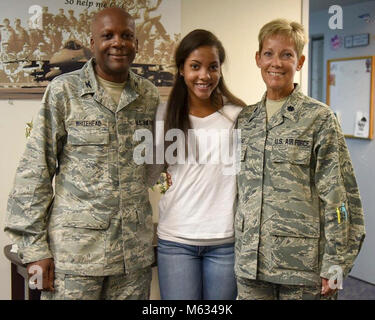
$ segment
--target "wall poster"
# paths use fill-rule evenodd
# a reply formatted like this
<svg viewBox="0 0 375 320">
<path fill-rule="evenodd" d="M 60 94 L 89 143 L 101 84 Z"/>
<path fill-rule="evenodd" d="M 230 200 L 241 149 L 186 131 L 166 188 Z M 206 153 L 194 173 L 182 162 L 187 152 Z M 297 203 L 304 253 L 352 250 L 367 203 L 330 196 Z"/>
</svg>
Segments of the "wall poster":
<svg viewBox="0 0 375 320">
<path fill-rule="evenodd" d="M 90 49 L 90 20 L 96 12 L 106 7 L 117 6 L 124 8 L 135 18 L 137 36 L 139 43 L 139 51 L 132 66 L 133 71 L 152 81 L 159 89 L 162 96 L 167 95 L 173 82 L 173 57 L 174 49 L 181 36 L 181 0 L 52 0 L 25 0 L 9 2 L 1 1 L 0 8 L 0 98 L 40 98 L 45 88 L 52 79 L 58 75 L 81 68 L 92 56 Z"/>
</svg>

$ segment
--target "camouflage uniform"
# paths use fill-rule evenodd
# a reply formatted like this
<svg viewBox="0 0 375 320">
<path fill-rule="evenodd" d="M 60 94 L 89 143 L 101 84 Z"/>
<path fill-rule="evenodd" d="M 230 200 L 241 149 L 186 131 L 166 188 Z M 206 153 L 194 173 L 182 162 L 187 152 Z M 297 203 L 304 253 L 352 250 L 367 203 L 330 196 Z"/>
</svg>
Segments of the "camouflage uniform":
<svg viewBox="0 0 375 320">
<path fill-rule="evenodd" d="M 358 254 L 365 236 L 363 212 L 358 189 L 346 143 L 340 127 L 333 113 L 327 105 L 303 95 L 298 85 L 283 106 L 267 123 L 265 103 L 266 95 L 258 104 L 245 108 L 239 115 L 238 126 L 241 130 L 241 170 L 238 176 L 238 188 L 239 198 L 235 221 L 236 253 L 235 271 L 238 278 L 262 280 L 270 283 L 287 285 L 320 286 L 322 277 L 328 279 L 336 272 L 330 272 L 330 267 L 335 265 L 342 268 L 344 277 L 349 273 Z"/>
<path fill-rule="evenodd" d="M 19 255 L 23 263 L 27 263 L 53 257 L 57 273 L 91 276 L 107 276 L 133 272 L 150 266 L 154 260 L 152 244 L 153 234 L 152 209 L 148 199 L 146 166 L 136 164 L 133 160 L 133 150 L 139 143 L 132 138 L 136 129 L 147 129 L 152 131 L 156 108 L 159 102 L 159 93 L 153 84 L 129 71 L 129 78 L 118 105 L 112 99 L 96 81 L 92 59 L 82 69 L 55 78 L 47 88 L 42 101 L 42 106 L 16 174 L 14 187 L 9 197 L 5 231 L 20 246 Z M 55 189 L 51 182 L 55 177 Z"/>
<path fill-rule="evenodd" d="M 242 278 L 238 278 L 238 300 L 333 300 L 337 298 L 337 292 L 332 296 L 325 297 L 321 295 L 321 285 L 310 286 L 300 285 L 282 285 L 259 280 L 254 280 Z"/>
<path fill-rule="evenodd" d="M 128 273 L 127 275 L 122 274 L 118 275 L 103 277 L 81 276 L 67 274 L 55 273 L 54 292 L 47 292 L 43 291 L 41 297 L 42 300 L 97 300 L 101 299 L 106 300 L 145 300 L 149 299 L 150 293 L 150 285 L 152 274 L 150 268 L 143 268 L 143 269 Z"/>
</svg>

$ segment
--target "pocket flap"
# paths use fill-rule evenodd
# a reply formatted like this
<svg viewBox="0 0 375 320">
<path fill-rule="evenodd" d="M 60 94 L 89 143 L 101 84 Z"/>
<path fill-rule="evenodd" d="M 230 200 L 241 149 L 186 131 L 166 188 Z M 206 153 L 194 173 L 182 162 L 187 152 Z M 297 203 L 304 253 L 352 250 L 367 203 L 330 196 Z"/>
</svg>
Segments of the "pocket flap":
<svg viewBox="0 0 375 320">
<path fill-rule="evenodd" d="M 272 162 L 281 163 L 289 162 L 289 163 L 301 165 L 309 165 L 310 163 L 310 158 L 311 156 L 310 149 L 302 148 L 295 146 L 273 146 L 272 149 L 271 158 Z"/>
<path fill-rule="evenodd" d="M 110 221 L 110 214 L 106 213 L 95 213 L 89 210 L 84 210 L 80 211 L 75 211 L 65 214 L 63 222 L 63 227 L 70 227 L 87 229 L 102 230 L 108 229 Z"/>
<path fill-rule="evenodd" d="M 108 125 L 102 122 L 101 121 L 101 126 L 90 127 L 74 126 L 74 120 L 72 125 L 67 128 L 68 134 L 68 143 L 72 145 L 107 145 L 109 142 L 109 134 Z"/>
<path fill-rule="evenodd" d="M 273 219 L 272 224 L 271 235 L 277 236 L 294 237 L 301 238 L 299 237 L 310 238 L 320 238 L 320 226 L 319 221 L 310 220 L 304 219 Z"/>
</svg>

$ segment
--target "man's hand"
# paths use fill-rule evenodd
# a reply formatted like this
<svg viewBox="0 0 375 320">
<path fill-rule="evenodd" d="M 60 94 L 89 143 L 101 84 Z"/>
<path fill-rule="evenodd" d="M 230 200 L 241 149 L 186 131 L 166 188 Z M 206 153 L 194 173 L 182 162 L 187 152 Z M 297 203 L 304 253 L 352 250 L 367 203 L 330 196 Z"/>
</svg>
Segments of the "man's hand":
<svg viewBox="0 0 375 320">
<path fill-rule="evenodd" d="M 39 272 L 34 270 L 31 271 L 30 269 L 32 266 L 36 266 L 41 269 L 42 275 L 42 291 L 54 291 L 54 268 L 55 270 L 54 262 L 52 258 L 49 258 L 45 259 L 27 264 L 27 270 L 29 278 L 33 276 L 35 274 Z M 38 280 L 35 280 L 35 284 L 38 285 L 36 282 Z"/>
<path fill-rule="evenodd" d="M 330 296 L 335 293 L 337 289 L 331 289 L 329 286 L 329 280 L 325 278 L 321 278 L 322 282 L 322 284 L 321 295 L 326 296 Z"/>
</svg>

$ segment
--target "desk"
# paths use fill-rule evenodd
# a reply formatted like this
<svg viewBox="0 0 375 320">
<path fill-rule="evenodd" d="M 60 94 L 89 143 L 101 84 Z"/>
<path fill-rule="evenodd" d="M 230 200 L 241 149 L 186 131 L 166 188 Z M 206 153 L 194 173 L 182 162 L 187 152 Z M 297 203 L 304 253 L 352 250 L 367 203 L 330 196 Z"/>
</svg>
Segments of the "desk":
<svg viewBox="0 0 375 320">
<path fill-rule="evenodd" d="M 28 282 L 28 277 L 26 267 L 19 258 L 17 254 L 10 252 L 12 245 L 8 245 L 4 247 L 4 253 L 6 257 L 11 263 L 11 300 L 40 300 L 40 290 L 35 290 L 29 289 Z M 154 227 L 154 233 L 153 244 L 155 256 L 155 261 L 152 265 L 152 267 L 157 266 L 156 258 L 157 252 L 157 238 L 156 233 L 157 225 L 155 222 Z"/>
</svg>

